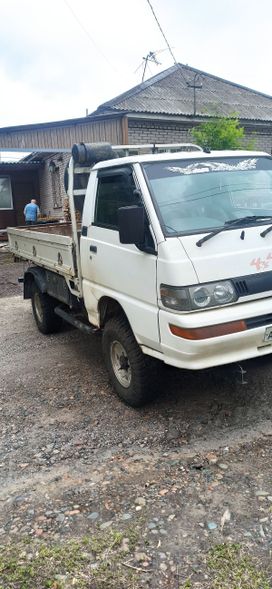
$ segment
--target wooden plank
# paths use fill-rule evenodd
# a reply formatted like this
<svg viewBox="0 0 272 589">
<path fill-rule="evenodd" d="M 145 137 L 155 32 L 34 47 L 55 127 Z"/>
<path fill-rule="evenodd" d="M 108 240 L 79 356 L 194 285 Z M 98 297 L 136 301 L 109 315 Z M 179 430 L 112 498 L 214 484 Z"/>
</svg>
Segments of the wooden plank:
<svg viewBox="0 0 272 589">
<path fill-rule="evenodd" d="M 107 141 L 115 144 L 128 143 L 127 133 L 128 133 L 126 117 L 120 117 L 112 119 L 105 119 L 97 121 L 89 120 L 86 116 L 86 121 L 78 123 L 63 125 L 49 125 L 45 128 L 27 129 L 9 132 L 0 134 L 0 147 L 9 148 L 24 148 L 29 150 L 43 148 L 51 149 L 58 148 L 70 148 L 76 142 L 86 141 L 87 142 L 96 142 Z"/>
</svg>

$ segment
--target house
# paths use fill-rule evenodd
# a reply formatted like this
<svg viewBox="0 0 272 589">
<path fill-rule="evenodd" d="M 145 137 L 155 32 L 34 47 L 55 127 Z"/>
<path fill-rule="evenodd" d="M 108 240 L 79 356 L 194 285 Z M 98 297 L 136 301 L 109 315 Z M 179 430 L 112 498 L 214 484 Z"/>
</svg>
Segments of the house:
<svg viewBox="0 0 272 589">
<path fill-rule="evenodd" d="M 35 194 L 40 197 L 41 210 L 46 215 L 53 215 L 57 218 L 62 217 L 62 203 L 64 194 L 63 181 L 63 171 L 73 143 L 107 141 L 113 144 L 128 144 L 186 142 L 191 141 L 190 132 L 193 127 L 215 116 L 230 116 L 234 113 L 238 116 L 247 136 L 253 138 L 257 149 L 272 153 L 272 97 L 267 95 L 183 64 L 176 64 L 120 95 L 99 106 L 92 114 L 80 118 L 46 123 L 0 128 L 0 149 L 30 150 L 31 155 L 15 169 L 11 164 L 8 168 L 0 163 L 0 181 L 4 187 L 0 196 L 0 228 L 8 224 L 21 222 L 21 212 L 24 196 L 15 196 L 16 174 L 28 170 L 39 184 L 35 186 Z M 8 192 L 16 202 L 14 209 L 3 208 L 4 196 L 11 207 L 11 196 L 8 202 Z"/>
<path fill-rule="evenodd" d="M 272 97 L 267 95 L 183 64 L 176 64 L 120 95 L 99 106 L 92 114 L 80 118 L 46 123 L 0 128 L 0 148 L 27 149 L 34 151 L 53 148 L 59 149 L 66 148 L 70 149 L 73 143 L 83 141 L 87 142 L 108 141 L 113 144 L 143 143 L 152 142 L 173 142 L 188 141 L 190 128 L 214 116 L 230 116 L 235 112 L 248 135 L 254 134 L 257 147 L 271 153 L 272 143 Z"/>
<path fill-rule="evenodd" d="M 127 119 L 128 135 L 128 143 L 158 143 L 190 141 L 190 130 L 196 125 L 213 117 L 237 115 L 244 129 L 247 136 L 254 137 L 256 148 L 272 153 L 272 97 L 262 93 L 185 65 L 175 63 L 175 65 L 122 94 L 99 106 L 95 112 L 90 116 L 97 121 L 102 117 L 120 116 L 125 115 Z"/>
</svg>

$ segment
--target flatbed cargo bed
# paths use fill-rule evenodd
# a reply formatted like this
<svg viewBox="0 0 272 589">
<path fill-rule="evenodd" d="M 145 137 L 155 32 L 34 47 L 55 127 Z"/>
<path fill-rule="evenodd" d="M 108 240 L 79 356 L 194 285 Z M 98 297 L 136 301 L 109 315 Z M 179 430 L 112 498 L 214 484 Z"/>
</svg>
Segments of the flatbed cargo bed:
<svg viewBox="0 0 272 589">
<path fill-rule="evenodd" d="M 53 271 L 65 276 L 73 277 L 77 276 L 75 252 L 75 246 L 72 234 L 72 227 L 71 223 L 58 223 L 54 224 L 37 225 L 11 228 L 7 229 L 10 250 L 15 256 L 32 262 L 37 265 Z"/>
</svg>

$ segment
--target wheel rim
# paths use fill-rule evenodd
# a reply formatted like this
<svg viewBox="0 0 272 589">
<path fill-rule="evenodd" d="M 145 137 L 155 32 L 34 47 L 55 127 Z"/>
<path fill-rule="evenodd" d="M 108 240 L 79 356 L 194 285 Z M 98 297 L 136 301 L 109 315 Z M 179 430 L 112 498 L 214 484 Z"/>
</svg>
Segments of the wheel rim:
<svg viewBox="0 0 272 589">
<path fill-rule="evenodd" d="M 115 375 L 118 381 L 124 388 L 128 388 L 130 386 L 132 377 L 131 367 L 129 361 L 126 351 L 122 344 L 118 341 L 114 341 L 111 345 L 110 354 L 112 367 Z"/>
<path fill-rule="evenodd" d="M 39 295 L 39 293 L 35 292 L 34 297 L 34 304 L 36 315 L 37 317 L 39 322 L 42 323 L 43 319 L 43 312 L 41 302 Z"/>
</svg>

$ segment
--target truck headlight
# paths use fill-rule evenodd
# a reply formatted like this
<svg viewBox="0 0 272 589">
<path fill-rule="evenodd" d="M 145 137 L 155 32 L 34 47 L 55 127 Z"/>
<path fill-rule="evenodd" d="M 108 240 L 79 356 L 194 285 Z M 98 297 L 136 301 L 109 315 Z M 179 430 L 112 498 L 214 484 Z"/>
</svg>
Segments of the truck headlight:
<svg viewBox="0 0 272 589">
<path fill-rule="evenodd" d="M 231 281 L 227 280 L 218 282 L 203 284 L 187 287 L 174 287 L 162 284 L 160 290 L 161 296 L 161 300 L 164 306 L 171 309 L 181 311 L 188 311 L 196 309 L 202 309 L 211 307 L 215 307 L 228 304 L 235 301 L 239 298 Z"/>
<path fill-rule="evenodd" d="M 208 289 L 204 286 L 201 286 L 194 289 L 191 294 L 191 298 L 193 303 L 196 307 L 201 308 L 209 306 L 209 305 L 211 301 L 211 295 Z"/>
<path fill-rule="evenodd" d="M 236 295 L 235 290 L 231 282 L 224 282 L 226 283 L 217 284 L 214 289 L 213 293 L 215 301 L 219 304 L 227 304 L 231 302 L 237 298 Z M 232 298 L 235 297 L 234 299 Z"/>
</svg>

